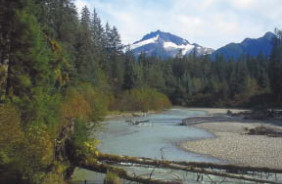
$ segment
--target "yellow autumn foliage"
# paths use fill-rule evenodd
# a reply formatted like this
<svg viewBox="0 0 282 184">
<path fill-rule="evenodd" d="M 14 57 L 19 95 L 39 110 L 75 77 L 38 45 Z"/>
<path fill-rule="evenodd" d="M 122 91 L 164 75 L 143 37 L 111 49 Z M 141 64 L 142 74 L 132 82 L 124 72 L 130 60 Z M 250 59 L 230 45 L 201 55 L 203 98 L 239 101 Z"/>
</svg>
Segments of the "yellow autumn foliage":
<svg viewBox="0 0 282 184">
<path fill-rule="evenodd" d="M 23 133 L 20 127 L 20 117 L 18 112 L 16 108 L 10 105 L 0 105 L 0 133 L 1 131 L 0 138 L 0 147 L 7 145 L 12 145 L 21 142 L 22 139 L 24 134 Z"/>
<path fill-rule="evenodd" d="M 106 113 L 108 104 L 106 96 L 97 90 L 93 89 L 90 85 L 82 85 L 82 86 L 75 89 L 68 89 L 66 93 L 66 97 L 61 106 L 61 110 L 62 118 L 67 121 L 72 120 L 81 120 L 85 122 L 91 122 L 89 121 L 96 122 L 102 120 L 102 119 Z"/>
<path fill-rule="evenodd" d="M 169 108 L 171 105 L 171 103 L 167 96 L 153 89 L 134 89 L 127 91 L 123 92 L 123 93 L 119 99 L 117 99 L 116 103 L 117 109 L 123 110 L 126 111 L 140 111 L 159 110 Z"/>
<path fill-rule="evenodd" d="M 23 153 L 25 158 L 29 158 L 27 159 L 31 161 L 29 164 L 33 165 L 45 166 L 51 163 L 53 158 L 54 150 L 53 141 L 49 133 L 48 132 L 46 127 L 38 126 L 32 126 L 27 129 L 25 134 L 25 138 L 23 146 L 24 146 Z"/>
<path fill-rule="evenodd" d="M 62 104 L 61 109 L 63 118 L 67 119 L 68 120 L 73 120 L 78 119 L 87 121 L 91 113 L 91 107 L 89 103 L 82 94 L 75 90 L 69 90 L 67 93 L 65 101 Z"/>
<path fill-rule="evenodd" d="M 12 161 L 15 154 L 13 150 L 14 148 L 19 146 L 22 142 L 24 135 L 23 131 L 21 130 L 20 123 L 20 117 L 18 112 L 16 108 L 10 105 L 0 105 L 0 133 L 1 131 L 0 138 L 0 164 L 6 164 Z"/>
</svg>

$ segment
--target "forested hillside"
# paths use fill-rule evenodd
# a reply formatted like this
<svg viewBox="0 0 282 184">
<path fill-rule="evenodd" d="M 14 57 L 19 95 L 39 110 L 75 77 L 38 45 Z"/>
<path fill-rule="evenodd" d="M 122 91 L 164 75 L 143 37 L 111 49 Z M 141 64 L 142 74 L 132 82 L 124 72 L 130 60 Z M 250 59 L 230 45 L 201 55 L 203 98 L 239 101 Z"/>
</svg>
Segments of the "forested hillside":
<svg viewBox="0 0 282 184">
<path fill-rule="evenodd" d="M 226 106 L 269 105 L 276 106 L 281 104 L 282 84 L 282 35 L 281 31 L 276 31 L 278 39 L 274 41 L 274 49 L 271 58 L 264 58 L 260 56 L 256 58 L 242 57 L 239 62 L 230 61 L 226 62 L 222 57 L 218 56 L 213 63 L 206 57 L 197 57 L 193 55 L 166 60 L 141 54 L 137 59 L 129 49 L 125 53 L 117 28 L 107 24 L 103 25 L 95 10 L 90 10 L 85 6 L 79 16 L 72 0 L 5 0 L 0 2 L 0 124 L 0 183 L 62 183 L 71 173 L 77 162 L 96 152 L 97 141 L 93 137 L 93 133 L 98 130 L 99 124 L 108 111 L 114 110 L 129 111 L 143 111 L 163 109 L 170 107 L 170 100 L 174 105 L 195 106 Z"/>
</svg>

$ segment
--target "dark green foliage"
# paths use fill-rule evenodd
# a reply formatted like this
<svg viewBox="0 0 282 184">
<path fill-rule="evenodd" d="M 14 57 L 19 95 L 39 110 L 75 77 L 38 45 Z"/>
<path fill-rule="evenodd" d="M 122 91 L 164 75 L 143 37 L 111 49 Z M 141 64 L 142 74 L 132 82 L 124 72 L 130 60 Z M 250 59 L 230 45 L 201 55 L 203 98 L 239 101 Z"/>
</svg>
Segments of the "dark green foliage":
<svg viewBox="0 0 282 184">
<path fill-rule="evenodd" d="M 77 55 L 75 63 L 76 63 L 77 75 L 79 81 L 87 81 L 89 82 L 94 80 L 95 78 L 95 74 L 98 73 L 94 71 L 98 67 L 95 67 L 96 64 L 94 60 L 94 55 L 92 54 L 93 50 L 91 40 L 91 34 L 90 25 L 91 27 L 90 13 L 87 7 L 84 7 L 82 10 L 79 33 L 78 34 L 76 47 L 77 51 Z"/>
<path fill-rule="evenodd" d="M 277 98 L 279 102 L 281 102 L 282 88 L 282 79 L 281 81 L 282 73 L 282 33 L 280 30 L 276 30 L 277 38 L 274 43 L 274 47 L 270 61 L 270 66 L 269 71 L 270 69 L 271 88 L 274 94 Z"/>
<path fill-rule="evenodd" d="M 137 73 L 134 68 L 135 64 L 135 57 L 133 53 L 129 50 L 130 51 L 127 51 L 125 55 L 124 72 L 124 77 L 123 86 L 122 86 L 124 90 L 129 90 L 135 87 L 136 86 L 137 74 Z"/>
</svg>

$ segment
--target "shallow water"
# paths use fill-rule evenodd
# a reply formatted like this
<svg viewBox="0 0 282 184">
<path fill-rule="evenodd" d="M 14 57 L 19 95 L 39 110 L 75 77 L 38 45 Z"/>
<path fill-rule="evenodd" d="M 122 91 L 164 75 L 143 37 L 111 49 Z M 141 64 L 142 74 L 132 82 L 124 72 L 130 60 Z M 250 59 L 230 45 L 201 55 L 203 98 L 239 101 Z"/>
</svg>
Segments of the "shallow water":
<svg viewBox="0 0 282 184">
<path fill-rule="evenodd" d="M 204 138 L 210 138 L 214 136 L 207 131 L 191 127 L 177 125 L 185 118 L 193 116 L 203 115 L 206 113 L 202 111 L 193 111 L 183 108 L 174 108 L 159 114 L 153 114 L 142 119 L 149 119 L 151 122 L 140 125 L 133 126 L 126 123 L 127 118 L 119 118 L 108 120 L 105 124 L 105 131 L 98 136 L 102 142 L 99 150 L 104 153 L 109 153 L 121 155 L 125 155 L 143 157 L 148 157 L 158 159 L 164 158 L 168 160 L 183 161 L 215 162 L 220 162 L 219 160 L 205 156 L 184 151 L 177 146 L 177 143 L 186 140 L 190 140 Z"/>
<path fill-rule="evenodd" d="M 203 111 L 193 111 L 183 108 L 174 108 L 161 113 L 149 115 L 142 119 L 150 120 L 150 122 L 135 126 L 130 125 L 125 121 L 130 118 L 115 118 L 104 122 L 104 131 L 99 134 L 98 137 L 101 141 L 100 151 L 104 153 L 142 157 L 147 157 L 157 159 L 162 159 L 178 161 L 212 162 L 219 163 L 223 163 L 223 161 L 203 155 L 187 152 L 181 149 L 177 145 L 177 143 L 187 140 L 192 140 L 204 138 L 213 138 L 212 134 L 204 130 L 186 126 L 181 126 L 177 125 L 185 118 L 207 114 Z M 83 169 L 77 168 L 76 169 L 73 176 L 73 183 L 84 183 L 83 180 L 94 181 L 98 181 L 103 182 L 104 175 Z M 150 175 L 151 170 L 140 168 L 128 167 L 126 170 L 138 173 L 149 173 Z M 176 175 L 182 178 L 183 173 L 179 175 L 177 172 L 177 174 L 169 175 L 167 170 L 160 169 L 159 174 L 164 178 Z"/>
<path fill-rule="evenodd" d="M 206 114 L 202 111 L 193 111 L 183 108 L 174 108 L 162 113 L 150 115 L 144 119 L 149 119 L 151 122 L 142 126 L 132 126 L 125 122 L 129 118 L 115 118 L 104 122 L 105 130 L 98 135 L 103 144 L 99 148 L 101 152 L 121 155 L 125 155 L 143 157 L 147 157 L 159 159 L 163 157 L 168 160 L 183 161 L 227 163 L 217 159 L 202 155 L 186 152 L 177 147 L 177 143 L 181 141 L 212 137 L 214 136 L 207 131 L 187 126 L 180 126 L 178 125 L 184 118 Z M 198 177 L 196 173 L 160 168 L 146 168 L 144 167 L 120 165 L 116 167 L 121 167 L 134 175 L 144 176 L 173 181 L 178 180 L 183 181 L 183 184 L 200 183 L 220 183 L 231 184 L 236 183 L 240 184 L 255 183 L 235 179 L 215 176 L 205 174 L 201 175 L 203 181 L 197 181 Z M 104 179 L 105 175 L 76 167 L 71 183 L 76 184 L 83 184 L 87 179 L 87 183 L 102 184 Z M 276 176 L 272 175 L 270 179 L 274 181 Z M 281 181 L 281 175 L 277 175 L 279 181 Z M 134 182 L 125 181 L 125 183 L 129 183 L 134 184 Z M 163 154 L 159 151 L 163 148 Z"/>
</svg>

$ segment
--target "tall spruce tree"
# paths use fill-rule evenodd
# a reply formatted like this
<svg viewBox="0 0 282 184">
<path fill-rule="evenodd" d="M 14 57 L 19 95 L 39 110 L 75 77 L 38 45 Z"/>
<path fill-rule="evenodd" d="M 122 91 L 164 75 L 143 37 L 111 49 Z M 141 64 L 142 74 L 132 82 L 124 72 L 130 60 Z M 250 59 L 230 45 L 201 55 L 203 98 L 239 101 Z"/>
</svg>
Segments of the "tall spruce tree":
<svg viewBox="0 0 282 184">
<path fill-rule="evenodd" d="M 103 65 L 103 61 L 105 61 L 105 50 L 106 52 L 105 45 L 105 36 L 104 29 L 102 25 L 101 21 L 95 9 L 93 11 L 93 17 L 91 21 L 91 39 L 93 43 L 93 50 L 95 58 L 95 59 L 99 64 L 101 66 Z"/>
<path fill-rule="evenodd" d="M 134 69 L 134 65 L 136 64 L 134 53 L 130 50 L 127 50 L 125 56 L 124 68 L 125 70 L 124 74 L 123 89 L 125 90 L 129 90 L 134 88 L 135 87 L 136 79 L 136 74 Z"/>
<path fill-rule="evenodd" d="M 280 102 L 281 102 L 282 94 L 282 80 L 281 82 L 282 74 L 282 31 L 277 29 L 275 31 L 277 37 L 274 41 L 274 45 L 273 50 L 270 61 L 270 68 L 269 68 L 271 83 L 271 88 L 273 93 L 278 100 Z"/>
<path fill-rule="evenodd" d="M 77 47 L 76 45 L 77 50 L 76 65 L 78 76 L 78 80 L 86 81 L 90 82 L 91 78 L 93 77 L 92 74 L 93 74 L 91 69 L 93 69 L 94 65 L 94 60 L 92 44 L 91 37 L 91 31 L 90 27 L 91 25 L 90 12 L 89 10 L 86 6 L 82 9 L 80 22 L 79 33 L 77 39 Z"/>
</svg>

